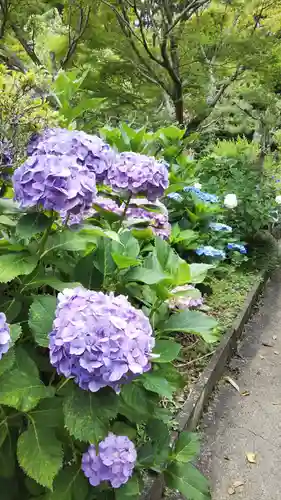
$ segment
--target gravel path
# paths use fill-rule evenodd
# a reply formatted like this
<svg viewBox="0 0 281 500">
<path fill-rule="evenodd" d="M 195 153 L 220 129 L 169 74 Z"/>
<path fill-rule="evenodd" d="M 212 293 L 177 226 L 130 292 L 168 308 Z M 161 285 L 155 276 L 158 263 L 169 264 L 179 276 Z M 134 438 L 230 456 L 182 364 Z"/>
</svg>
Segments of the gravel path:
<svg viewBox="0 0 281 500">
<path fill-rule="evenodd" d="M 261 306 L 247 326 L 237 356 L 232 360 L 227 374 L 239 385 L 240 393 L 228 382 L 222 379 L 203 419 L 202 426 L 204 437 L 200 467 L 210 480 L 213 500 L 243 499 L 248 500 L 281 500 L 281 333 L 281 272 L 278 272 L 268 285 Z"/>
</svg>

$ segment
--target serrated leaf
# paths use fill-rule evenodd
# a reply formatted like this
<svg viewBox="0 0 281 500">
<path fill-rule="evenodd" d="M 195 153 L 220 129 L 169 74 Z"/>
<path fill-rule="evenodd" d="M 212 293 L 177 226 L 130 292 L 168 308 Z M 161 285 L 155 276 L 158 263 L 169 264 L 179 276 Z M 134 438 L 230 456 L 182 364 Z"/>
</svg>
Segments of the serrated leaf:
<svg viewBox="0 0 281 500">
<path fill-rule="evenodd" d="M 0 309 L 6 316 L 8 324 L 9 323 L 11 323 L 17 317 L 21 310 L 22 304 L 19 300 L 5 296 L 0 299 Z"/>
<path fill-rule="evenodd" d="M 205 478 L 193 465 L 189 464 L 181 463 L 177 462 L 170 465 L 164 473 L 167 486 L 172 489 L 176 489 L 183 495 L 190 500 L 211 500 L 208 482 Z"/>
<path fill-rule="evenodd" d="M 37 344 L 43 347 L 49 347 L 49 336 L 48 336 L 52 329 L 53 320 L 54 320 L 56 306 L 57 302 L 56 297 L 49 295 L 42 295 L 35 298 L 30 308 L 29 315 L 29 326 L 33 334 L 35 340 Z"/>
<path fill-rule="evenodd" d="M 22 334 L 22 328 L 20 324 L 12 324 L 14 325 L 10 325 L 10 336 L 11 334 L 12 345 L 16 343 L 16 342 L 20 337 Z"/>
<path fill-rule="evenodd" d="M 73 389 L 68 397 L 65 398 L 63 408 L 65 419 L 65 424 L 70 434 L 81 441 L 96 443 L 103 439 L 108 434 L 109 428 L 109 421 L 116 416 L 118 408 L 118 397 L 111 391 L 100 392 L 95 394 L 88 391 L 83 391 L 73 385 Z"/>
<path fill-rule="evenodd" d="M 89 488 L 89 484 L 87 479 L 80 469 L 75 463 L 74 465 L 68 466 L 61 470 L 55 479 L 53 485 L 53 491 L 48 493 L 46 496 L 46 500 L 84 500 L 87 496 Z"/>
<path fill-rule="evenodd" d="M 148 404 L 147 394 L 145 390 L 141 387 L 136 384 L 132 383 L 122 387 L 121 393 L 121 397 L 126 405 L 130 408 L 137 412 L 139 416 L 141 415 L 146 416 L 144 415 L 149 415 L 150 411 L 149 402 Z"/>
<path fill-rule="evenodd" d="M 62 398 L 53 396 L 52 398 L 45 399 L 38 404 L 35 408 L 28 413 L 36 425 L 44 427 L 52 428 L 56 428 L 64 426 L 64 421 L 62 403 Z"/>
<path fill-rule="evenodd" d="M 136 429 L 131 426 L 130 426 L 125 423 L 120 421 L 115 421 L 112 427 L 112 432 L 117 435 L 122 436 L 127 436 L 131 439 L 133 439 L 136 437 L 137 431 Z"/>
<path fill-rule="evenodd" d="M 53 387 L 46 387 L 41 381 L 38 375 L 37 367 L 25 351 L 17 349 L 15 362 L 11 370 L 3 372 L 0 378 L 0 403 L 17 409 L 21 411 L 26 412 L 35 407 L 41 399 L 51 397 L 54 391 Z"/>
<path fill-rule="evenodd" d="M 29 238 L 36 234 L 43 232 L 47 228 L 51 225 L 52 221 L 49 217 L 42 213 L 36 212 L 32 212 L 34 213 L 29 213 L 22 216 L 19 220 L 17 224 L 16 231 L 19 236 L 23 238 Z"/>
<path fill-rule="evenodd" d="M 162 376 L 157 374 L 157 372 L 152 372 L 148 373 L 144 373 L 141 379 L 144 387 L 148 390 L 156 393 L 163 397 L 165 397 L 171 400 L 172 400 L 173 396 L 174 388 L 169 384 L 168 380 L 163 377 Z"/>
<path fill-rule="evenodd" d="M 173 457 L 176 461 L 185 463 L 194 460 L 199 453 L 200 449 L 200 445 L 198 435 L 194 433 L 188 432 L 181 432 L 176 442 L 175 449 L 173 455 Z"/>
<path fill-rule="evenodd" d="M 153 353 L 158 355 L 157 357 L 153 359 L 154 362 L 159 363 L 166 363 L 174 360 L 178 355 L 181 349 L 181 345 L 177 343 L 172 340 L 165 340 L 157 339 Z"/>
<path fill-rule="evenodd" d="M 53 429 L 30 425 L 28 430 L 21 434 L 18 440 L 17 451 L 17 456 L 19 464 L 26 474 L 43 486 L 52 489 L 54 478 L 62 467 L 63 459 L 63 454 L 62 445 L 57 439 Z"/>
<path fill-rule="evenodd" d="M 0 282 L 6 283 L 12 280 L 16 277 L 22 275 L 30 274 L 35 268 L 37 264 L 37 257 L 33 255 L 30 255 L 24 252 L 20 252 L 16 253 L 12 253 L 6 254 L 0 256 Z"/>
<path fill-rule="evenodd" d="M 218 340 L 217 336 L 212 333 L 213 329 L 217 326 L 217 321 L 213 318 L 203 313 L 196 311 L 184 311 L 172 315 L 169 320 L 164 323 L 160 327 L 162 333 L 170 332 L 174 332 L 189 333 L 198 334 L 202 337 L 205 342 L 210 343 L 216 342 Z"/>
<path fill-rule="evenodd" d="M 11 369 L 13 366 L 15 362 L 15 354 L 14 349 L 10 348 L 8 352 L 2 356 L 2 358 L 0 361 L 0 376 L 5 372 Z"/>
</svg>

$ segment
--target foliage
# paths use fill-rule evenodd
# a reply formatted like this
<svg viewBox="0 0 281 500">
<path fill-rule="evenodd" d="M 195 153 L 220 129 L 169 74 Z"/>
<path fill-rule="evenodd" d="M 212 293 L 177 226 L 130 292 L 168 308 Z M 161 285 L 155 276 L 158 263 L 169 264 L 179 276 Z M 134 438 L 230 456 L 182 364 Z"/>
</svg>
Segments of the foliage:
<svg viewBox="0 0 281 500">
<path fill-rule="evenodd" d="M 202 264 L 189 264 L 178 255 L 168 242 L 145 231 L 134 238 L 134 229 L 128 229 L 126 214 L 128 209 L 128 194 L 113 192 L 108 185 L 99 184 L 98 189 L 116 201 L 121 209 L 120 215 L 103 209 L 98 205 L 98 198 L 93 200 L 95 209 L 89 214 L 82 214 L 79 224 L 72 225 L 69 216 L 63 224 L 59 213 L 45 211 L 29 198 L 30 207 L 23 208 L 10 199 L 0 199 L 1 219 L 0 277 L 2 294 L 5 299 L 1 308 L 10 323 L 11 339 L 10 349 L 0 360 L 1 445 L 0 456 L 5 457 L 6 467 L 0 471 L 0 477 L 12 479 L 14 486 L 10 491 L 9 500 L 16 499 L 20 490 L 22 497 L 30 500 L 39 495 L 45 499 L 66 498 L 79 499 L 94 498 L 108 493 L 109 498 L 139 498 L 142 488 L 142 477 L 145 470 L 166 471 L 167 483 L 189 497 L 209 499 L 208 485 L 201 475 L 190 463 L 198 452 L 198 443 L 193 435 L 183 432 L 175 446 L 170 447 L 170 432 L 173 416 L 162 407 L 162 400 L 171 400 L 175 391 L 182 387 L 182 380 L 172 362 L 179 356 L 181 345 L 174 340 L 174 332 L 198 335 L 205 343 L 217 342 L 218 336 L 212 333 L 217 322 L 203 312 L 187 310 L 174 312 L 169 309 L 167 299 L 176 298 L 175 286 L 203 282 L 211 266 Z M 58 305 L 63 298 L 62 293 L 57 300 L 57 291 L 64 291 L 66 297 L 83 285 L 88 290 L 102 291 L 110 302 L 111 293 L 126 295 L 138 314 L 143 315 L 152 329 L 155 347 L 151 356 L 151 365 L 141 374 L 130 373 L 129 380 L 120 380 L 121 390 L 119 395 L 109 386 L 94 392 L 79 387 L 54 360 L 54 344 L 49 358 L 50 331 L 60 334 Z M 110 432 L 120 436 L 128 436 L 134 443 L 137 453 L 134 475 L 121 488 L 113 489 L 103 482 L 94 488 L 88 483 L 81 470 L 81 461 L 90 443 L 97 447 Z M 29 177 L 29 182 L 38 189 L 41 180 Z M 124 328 L 121 317 L 114 328 Z M 16 182 L 25 182 L 24 178 L 15 175 Z M 81 327 L 81 321 L 73 330 L 76 334 Z M 58 153 L 57 158 L 67 159 L 67 155 Z M 71 213 L 75 203 L 65 208 Z M 157 203 L 149 209 L 160 210 Z M 36 162 L 36 150 L 31 160 Z M 50 187 L 50 197 L 54 188 L 53 183 Z M 7 449 L 12 457 L 8 460 Z"/>
<path fill-rule="evenodd" d="M 7 168 L 7 173 L 9 173 L 9 167 L 17 166 L 24 157 L 26 145 L 31 135 L 40 131 L 46 127 L 56 125 L 58 122 L 57 114 L 51 109 L 44 95 L 43 89 L 40 89 L 40 75 L 35 77 L 35 73 L 31 71 L 25 74 L 22 74 L 15 71 L 8 71 L 4 66 L 0 66 L 0 110 L 1 115 L 0 120 L 0 144 L 4 144 L 11 156 L 11 160 Z M 7 166 L 2 156 L 2 148 L 0 145 L 1 162 L 1 170 Z"/>
<path fill-rule="evenodd" d="M 276 183 L 269 171 L 264 169 L 260 155 L 260 151 L 256 144 L 251 144 L 244 140 L 238 140 L 238 142 L 228 141 L 219 142 L 216 146 L 212 147 L 210 154 L 200 160 L 198 164 L 198 172 L 202 181 L 211 191 L 215 190 L 223 195 L 227 193 L 235 193 L 238 199 L 238 205 L 235 211 L 229 211 L 226 217 L 227 222 L 231 225 L 241 234 L 244 239 L 248 240 L 262 229 L 269 227 L 272 221 L 272 211 L 274 207 L 276 191 Z"/>
</svg>

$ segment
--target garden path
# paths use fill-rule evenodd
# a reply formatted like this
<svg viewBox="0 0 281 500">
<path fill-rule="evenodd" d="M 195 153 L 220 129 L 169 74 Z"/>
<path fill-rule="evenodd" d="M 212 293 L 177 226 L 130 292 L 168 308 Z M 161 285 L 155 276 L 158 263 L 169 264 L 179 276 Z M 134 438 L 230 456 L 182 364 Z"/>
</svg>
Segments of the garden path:
<svg viewBox="0 0 281 500">
<path fill-rule="evenodd" d="M 221 381 L 205 415 L 202 424 L 204 438 L 200 467 L 210 480 L 213 500 L 241 499 L 246 500 L 281 500 L 281 331 L 281 272 L 277 272 L 266 288 L 264 297 L 259 309 L 247 325 L 236 357 L 231 361 L 228 374 L 238 384 L 240 392 L 224 380 Z"/>
</svg>

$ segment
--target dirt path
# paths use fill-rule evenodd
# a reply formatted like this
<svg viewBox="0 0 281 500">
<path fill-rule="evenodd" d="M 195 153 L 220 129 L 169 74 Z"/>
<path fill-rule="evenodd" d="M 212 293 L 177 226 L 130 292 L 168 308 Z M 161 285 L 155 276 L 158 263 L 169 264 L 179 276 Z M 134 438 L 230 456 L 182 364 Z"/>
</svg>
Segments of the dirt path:
<svg viewBox="0 0 281 500">
<path fill-rule="evenodd" d="M 281 500 L 281 271 L 274 276 L 267 287 L 261 307 L 248 324 L 237 356 L 232 361 L 227 374 L 238 383 L 240 393 L 227 382 L 221 381 L 213 399 L 203 419 L 202 429 L 205 433 L 200 467 L 210 479 L 213 500 L 243 499 L 248 500 Z M 248 457 L 257 461 L 251 465 L 246 457 L 247 453 L 256 454 Z"/>
</svg>

